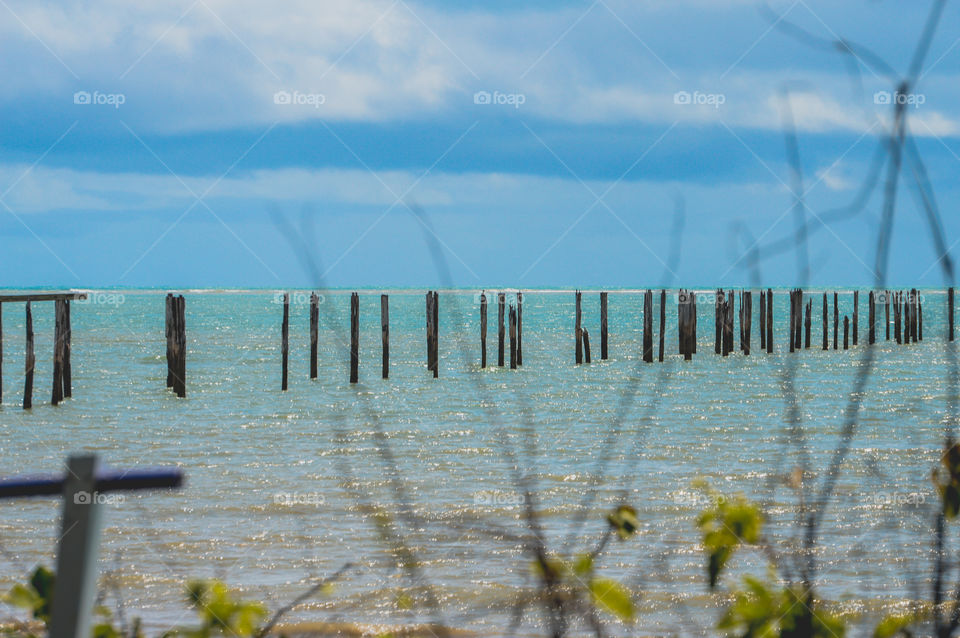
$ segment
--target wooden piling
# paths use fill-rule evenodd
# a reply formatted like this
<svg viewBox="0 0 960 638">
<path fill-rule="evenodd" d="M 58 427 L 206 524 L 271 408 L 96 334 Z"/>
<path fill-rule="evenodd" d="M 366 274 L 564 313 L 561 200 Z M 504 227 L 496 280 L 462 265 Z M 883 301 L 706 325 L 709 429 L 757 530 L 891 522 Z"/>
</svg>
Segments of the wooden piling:
<svg viewBox="0 0 960 638">
<path fill-rule="evenodd" d="M 828 350 L 829 345 L 828 326 L 828 306 L 827 293 L 824 291 L 822 298 L 822 350 Z"/>
<path fill-rule="evenodd" d="M 505 293 L 502 292 L 498 292 L 498 366 L 503 368 L 505 361 L 504 357 L 505 339 L 504 317 L 505 311 Z"/>
<path fill-rule="evenodd" d="M 766 317 L 765 305 L 766 299 L 766 293 L 761 288 L 759 299 L 760 304 L 759 315 L 760 348 L 761 352 L 766 349 L 766 333 L 765 329 Z"/>
<path fill-rule="evenodd" d="M 388 379 L 389 375 L 389 299 L 387 294 L 381 294 L 381 330 L 382 352 L 382 379 Z"/>
<path fill-rule="evenodd" d="M 660 302 L 660 318 L 659 341 L 658 362 L 664 362 L 665 330 L 665 318 L 666 314 L 665 310 L 666 298 L 666 291 L 661 289 Z"/>
<path fill-rule="evenodd" d="M 583 332 L 581 322 L 582 318 L 581 309 L 581 293 L 578 289 L 575 293 L 575 364 L 579 365 L 583 363 Z"/>
<path fill-rule="evenodd" d="M 805 327 L 804 348 L 809 350 L 811 343 L 812 313 L 812 300 L 808 300 L 806 307 L 804 329 Z"/>
<path fill-rule="evenodd" d="M 350 352 L 350 383 L 357 383 L 359 377 L 358 373 L 359 363 L 359 294 L 354 291 L 351 295 L 350 318 L 350 331 L 351 335 Z"/>
<path fill-rule="evenodd" d="M 725 296 L 725 316 L 723 336 L 723 356 L 727 356 L 733 349 L 734 343 L 733 330 L 735 307 L 735 297 L 731 289 Z"/>
<path fill-rule="evenodd" d="M 288 342 L 289 338 L 289 293 L 284 293 L 283 300 L 283 313 L 281 331 L 281 339 L 282 375 L 281 390 L 285 392 L 288 388 L 288 362 L 289 346 Z"/>
<path fill-rule="evenodd" d="M 608 292 L 600 292 L 600 319 L 601 341 L 601 360 L 606 360 L 608 357 L 608 333 L 607 308 Z"/>
<path fill-rule="evenodd" d="M 481 349 L 481 369 L 486 368 L 487 358 L 486 338 L 487 336 L 487 299 L 484 291 L 480 296 L 480 327 Z"/>
<path fill-rule="evenodd" d="M 434 378 L 438 378 L 439 372 L 439 292 L 433 291 L 433 302 L 432 306 L 433 312 L 433 321 L 432 325 L 433 331 L 432 337 L 433 353 L 433 374 Z"/>
<path fill-rule="evenodd" d="M 901 309 L 899 292 L 894 292 L 893 304 L 894 324 L 894 338 L 898 344 L 902 344 L 901 323 Z"/>
<path fill-rule="evenodd" d="M 173 388 L 174 371 L 173 362 L 173 297 L 172 293 L 168 293 L 166 297 L 165 322 L 166 350 L 167 371 L 166 388 Z"/>
<path fill-rule="evenodd" d="M 918 292 L 917 299 L 917 310 L 918 332 L 918 341 L 923 341 L 923 326 L 922 303 Z"/>
<path fill-rule="evenodd" d="M 309 379 L 316 379 L 318 375 L 318 337 L 319 315 L 319 297 L 315 292 L 311 292 L 309 309 L 310 343 L 310 370 Z"/>
<path fill-rule="evenodd" d="M 844 315 L 844 320 L 843 349 L 847 350 L 849 346 L 849 328 L 850 328 L 848 315 Z"/>
<path fill-rule="evenodd" d="M 767 336 L 766 341 L 767 353 L 773 353 L 773 298 L 772 289 L 768 287 L 766 297 L 767 297 L 766 301 L 767 305 L 766 309 L 767 315 L 766 324 Z"/>
<path fill-rule="evenodd" d="M 63 358 L 61 375 L 63 386 L 63 398 L 72 398 L 72 365 L 71 361 L 72 347 L 71 306 L 70 299 L 63 299 L 63 305 L 64 318 L 63 323 Z"/>
<path fill-rule="evenodd" d="M 426 295 L 426 320 L 427 342 L 427 363 L 428 371 L 433 373 L 434 378 L 438 378 L 438 306 L 439 304 L 438 293 L 434 291 L 428 291 Z"/>
<path fill-rule="evenodd" d="M 679 292 L 678 301 L 678 311 L 682 313 L 683 320 L 680 328 L 682 344 L 682 353 L 685 361 L 690 361 L 695 351 L 696 332 L 695 321 L 695 300 L 694 293 L 685 289 Z"/>
<path fill-rule="evenodd" d="M 872 345 L 875 344 L 876 338 L 876 306 L 875 293 L 872 289 L 868 294 L 868 345 Z"/>
<path fill-rule="evenodd" d="M 907 345 L 911 342 L 912 334 L 911 303 L 909 293 L 903 298 L 903 307 L 901 320 L 902 324 L 902 330 L 903 344 Z"/>
<path fill-rule="evenodd" d="M 522 368 L 523 362 L 522 336 L 523 334 L 522 314 L 523 302 L 523 293 L 519 291 L 517 293 L 517 366 Z"/>
<path fill-rule="evenodd" d="M 833 335 L 833 349 L 836 350 L 838 349 L 838 325 L 839 321 L 838 302 L 838 293 L 834 291 L 833 296 L 834 296 L 833 303 L 834 310 Z"/>
<path fill-rule="evenodd" d="M 55 322 L 53 352 L 53 375 L 51 404 L 55 406 L 59 404 L 63 399 L 63 389 L 62 374 L 63 354 L 62 350 L 63 340 L 63 319 L 62 300 L 57 299 L 54 303 L 54 314 Z"/>
<path fill-rule="evenodd" d="M 34 347 L 34 337 L 31 304 L 28 300 L 26 306 L 26 335 L 25 358 L 25 377 L 23 403 L 23 409 L 28 409 L 32 408 L 32 400 L 33 382 L 35 362 Z"/>
<path fill-rule="evenodd" d="M 722 354 L 723 329 L 725 301 L 723 289 L 717 289 L 715 296 L 715 354 Z"/>
<path fill-rule="evenodd" d="M 186 394 L 185 386 L 186 354 L 185 315 L 185 298 L 181 295 L 172 298 L 173 331 L 173 349 L 172 353 L 173 365 L 173 389 L 178 398 L 184 398 Z"/>
<path fill-rule="evenodd" d="M 696 354 L 697 350 L 697 312 L 696 291 L 688 291 L 690 306 L 690 313 L 692 318 L 689 339 L 690 349 L 690 354 Z"/>
<path fill-rule="evenodd" d="M 651 290 L 647 290 L 644 294 L 643 327 L 643 352 L 642 357 L 643 361 L 649 363 L 653 361 L 653 296 Z"/>
<path fill-rule="evenodd" d="M 859 291 L 855 290 L 853 293 L 853 297 L 852 342 L 854 346 L 858 345 L 858 328 L 859 322 L 858 318 L 859 316 L 858 311 Z"/>
<path fill-rule="evenodd" d="M 891 295 L 889 290 L 884 292 L 885 314 L 885 340 L 890 341 L 890 299 Z"/>
<path fill-rule="evenodd" d="M 743 293 L 743 301 L 741 305 L 741 323 L 743 326 L 742 330 L 744 337 L 742 347 L 744 356 L 749 356 L 751 348 L 752 309 L 752 291 L 747 291 Z"/>
<path fill-rule="evenodd" d="M 797 344 L 795 340 L 797 323 L 798 307 L 796 289 L 792 289 L 789 298 L 790 303 L 789 322 L 789 327 L 790 341 L 789 350 L 791 353 L 795 352 Z"/>
<path fill-rule="evenodd" d="M 796 321 L 794 339 L 795 350 L 800 350 L 802 347 L 803 325 L 803 312 L 804 308 L 803 297 L 803 290 L 798 288 L 796 291 Z"/>
<path fill-rule="evenodd" d="M 516 308 L 511 304 L 509 307 L 509 328 L 510 350 L 510 369 L 514 370 L 517 369 L 517 315 Z"/>
<path fill-rule="evenodd" d="M 919 294 L 917 289 L 911 289 L 911 308 L 912 340 L 915 344 L 919 339 L 918 325 L 919 319 Z"/>
<path fill-rule="evenodd" d="M 589 364 L 591 363 L 590 346 L 588 330 L 586 329 L 582 329 L 581 334 L 582 338 L 583 352 L 585 359 L 585 363 Z"/>
<path fill-rule="evenodd" d="M 2 360 L 3 356 L 2 355 L 3 351 L 2 342 L 2 303 L 0 303 L 0 404 L 2 404 Z"/>
<path fill-rule="evenodd" d="M 948 334 L 948 341 L 954 341 L 954 287 L 949 287 L 947 293 L 947 312 Z"/>
</svg>

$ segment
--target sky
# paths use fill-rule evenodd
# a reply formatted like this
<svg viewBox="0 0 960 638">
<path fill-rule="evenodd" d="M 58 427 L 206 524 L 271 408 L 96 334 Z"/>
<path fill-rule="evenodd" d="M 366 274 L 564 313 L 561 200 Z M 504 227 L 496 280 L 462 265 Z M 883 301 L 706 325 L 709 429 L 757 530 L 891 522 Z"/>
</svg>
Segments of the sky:
<svg viewBox="0 0 960 638">
<path fill-rule="evenodd" d="M 881 180 L 854 215 L 839 219 L 828 212 L 855 203 L 877 157 L 884 163 L 895 100 L 904 100 L 914 148 L 897 191 L 888 279 L 892 285 L 943 286 L 943 269 L 915 183 L 925 172 L 941 214 L 946 246 L 960 239 L 960 185 L 960 3 L 947 3 L 916 85 L 906 96 L 893 93 L 909 67 L 932 2 L 777 0 L 630 0 L 542 1 L 338 0 L 267 3 L 244 0 L 180 0 L 152 3 L 0 0 L 0 57 L 6 88 L 0 92 L 0 262 L 5 286 L 92 287 L 483 287 L 488 288 L 797 285 L 870 285 L 876 278 L 876 245 L 883 201 Z M 767 251 L 794 233 L 798 223 L 811 224 L 806 250 Z M 856 44 L 848 56 L 828 44 L 840 38 Z M 673 229 L 683 226 L 678 251 L 672 246 Z M 751 268 L 757 250 L 765 259 Z"/>
</svg>

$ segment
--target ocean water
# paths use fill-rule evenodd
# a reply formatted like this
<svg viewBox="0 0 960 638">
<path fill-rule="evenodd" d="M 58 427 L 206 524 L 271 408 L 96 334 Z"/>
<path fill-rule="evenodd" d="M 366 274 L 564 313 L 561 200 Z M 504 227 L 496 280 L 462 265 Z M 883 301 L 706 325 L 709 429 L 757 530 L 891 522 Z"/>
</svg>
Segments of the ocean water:
<svg viewBox="0 0 960 638">
<path fill-rule="evenodd" d="M 69 453 L 94 452 L 110 467 L 177 465 L 184 469 L 187 484 L 180 491 L 136 493 L 105 505 L 101 549 L 103 586 L 117 584 L 128 616 L 141 615 L 151 634 L 193 621 L 182 594 L 188 579 L 216 577 L 274 610 L 347 562 L 355 564 L 333 590 L 297 609 L 288 620 L 337 622 L 384 627 L 434 618 L 367 514 L 375 507 L 390 515 L 439 600 L 439 618 L 448 625 L 496 636 L 509 626 L 512 604 L 534 581 L 520 537 L 528 532 L 518 481 L 527 481 L 551 551 L 566 557 L 594 548 L 605 527 L 604 514 L 622 501 L 635 506 L 642 527 L 633 539 L 611 543 L 601 560 L 599 572 L 627 584 L 635 594 L 640 619 L 631 627 L 613 625 L 617 634 L 706 633 L 718 618 L 720 602 L 705 586 L 705 560 L 694 521 L 711 499 L 692 485 L 701 478 L 726 494 L 741 492 L 766 505 L 768 533 L 787 556 L 799 537 L 795 523 L 798 496 L 784 478 L 806 461 L 808 486 L 819 487 L 839 439 L 845 409 L 867 347 L 867 294 L 860 293 L 860 345 L 848 351 L 820 350 L 820 296 L 814 296 L 813 348 L 791 355 L 786 350 L 788 296 L 779 290 L 775 310 L 775 355 L 759 352 L 759 320 L 754 317 L 753 354 L 721 357 L 713 353 L 713 307 L 708 294 L 700 295 L 698 352 L 690 363 L 677 356 L 675 296 L 668 297 L 665 363 L 642 364 L 642 296 L 634 291 L 611 291 L 609 301 L 610 359 L 600 362 L 599 294 L 584 291 L 584 325 L 591 333 L 593 364 L 574 366 L 572 291 L 529 291 L 524 293 L 522 369 L 496 367 L 496 295 L 489 293 L 488 369 L 480 370 L 477 292 L 440 292 L 440 379 L 425 370 L 424 291 L 391 290 L 391 378 L 380 379 L 379 291 L 360 294 L 360 384 L 348 384 L 349 293 L 329 291 L 322 297 L 318 380 L 309 380 L 308 292 L 292 294 L 289 392 L 280 392 L 280 329 L 282 310 L 276 293 L 263 291 L 198 291 L 186 293 L 187 399 L 178 399 L 165 387 L 164 294 L 151 291 L 107 291 L 73 304 L 73 398 L 56 407 L 49 406 L 54 306 L 34 304 L 37 357 L 34 408 L 23 412 L 23 304 L 3 306 L 3 400 L 0 421 L 2 474 L 60 472 Z M 933 510 L 936 505 L 930 478 L 942 448 L 951 355 L 945 340 L 945 294 L 923 290 L 924 342 L 901 347 L 878 331 L 874 368 L 863 397 L 854 437 L 817 545 L 818 593 L 865 619 L 929 591 Z M 0 501 L 0 590 L 7 590 L 38 563 L 52 564 L 59 531 L 57 499 Z M 728 585 L 746 571 L 765 574 L 763 556 L 748 550 L 732 562 Z M 526 614 L 520 634 L 536 633 L 542 625 L 538 609 Z M 799 407 L 802 435 L 785 418 L 793 395 Z M 852 294 L 841 293 L 841 319 L 851 314 Z M 401 594 L 414 598 L 414 610 L 397 607 Z M 786 391 L 792 368 L 794 393 Z"/>
</svg>

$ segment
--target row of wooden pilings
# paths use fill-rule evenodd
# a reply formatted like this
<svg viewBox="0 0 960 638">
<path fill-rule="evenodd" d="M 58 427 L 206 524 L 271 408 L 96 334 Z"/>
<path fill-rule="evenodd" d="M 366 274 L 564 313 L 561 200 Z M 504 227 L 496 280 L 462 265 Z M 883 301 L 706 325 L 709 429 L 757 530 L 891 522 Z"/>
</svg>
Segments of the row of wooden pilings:
<svg viewBox="0 0 960 638">
<path fill-rule="evenodd" d="M 922 301 L 916 289 L 908 291 L 868 292 L 868 344 L 875 344 L 877 337 L 877 305 L 884 306 L 885 339 L 891 340 L 891 324 L 895 342 L 909 344 L 923 339 Z M 727 357 L 736 345 L 734 335 L 735 324 L 739 323 L 739 349 L 743 355 L 751 355 L 753 316 L 753 292 L 717 289 L 714 303 L 714 352 Z M 504 367 L 509 353 L 509 368 L 516 369 L 523 364 L 522 327 L 523 292 L 515 293 L 515 303 L 507 304 L 507 294 L 500 291 L 497 295 L 497 366 Z M 166 316 L 168 385 L 181 397 L 185 396 L 185 370 L 186 344 L 183 296 L 168 294 Z M 800 289 L 790 290 L 788 345 L 791 353 L 811 347 L 813 300 Z M 658 361 L 664 362 L 665 348 L 667 290 L 659 293 L 659 312 L 655 313 L 653 290 L 643 292 L 643 362 L 654 362 L 655 315 L 659 315 Z M 680 288 L 677 299 L 678 353 L 689 362 L 697 350 L 697 294 Z M 429 290 L 425 297 L 426 366 L 436 379 L 439 375 L 439 293 Z M 773 291 L 769 288 L 759 292 L 759 313 L 760 351 L 774 352 L 774 328 Z M 576 364 L 591 363 L 590 332 L 583 326 L 582 291 L 575 293 L 574 334 L 575 338 L 574 359 Z M 353 292 L 350 304 L 350 383 L 359 381 L 359 294 Z M 318 364 L 319 295 L 310 293 L 310 379 L 317 378 Z M 281 390 L 288 390 L 289 326 L 290 293 L 284 293 L 281 331 Z M 381 294 L 382 379 L 389 378 L 389 296 Z M 488 299 L 485 291 L 480 294 L 480 368 L 487 368 Z M 608 359 L 608 292 L 600 292 L 600 360 Z M 822 349 L 830 348 L 829 293 L 822 293 Z M 832 348 L 839 349 L 839 294 L 833 291 Z M 947 289 L 947 340 L 954 341 L 954 288 Z M 852 340 L 855 347 L 859 340 L 859 291 L 853 291 Z M 69 396 L 69 303 L 66 307 L 66 368 L 65 396 Z M 843 315 L 843 349 L 850 347 L 850 316 Z M 28 304 L 28 352 L 32 353 L 32 331 Z"/>
</svg>

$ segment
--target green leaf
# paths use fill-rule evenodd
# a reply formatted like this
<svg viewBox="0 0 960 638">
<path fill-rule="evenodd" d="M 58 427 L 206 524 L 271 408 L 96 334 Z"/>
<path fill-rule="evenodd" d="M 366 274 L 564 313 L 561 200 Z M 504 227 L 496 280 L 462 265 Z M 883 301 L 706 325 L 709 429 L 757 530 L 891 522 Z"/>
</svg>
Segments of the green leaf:
<svg viewBox="0 0 960 638">
<path fill-rule="evenodd" d="M 608 522 L 614 529 L 621 539 L 626 539 L 633 535 L 638 530 L 639 526 L 636 510 L 628 505 L 620 505 L 613 513 L 609 514 L 607 518 Z"/>
<path fill-rule="evenodd" d="M 593 557 L 589 553 L 579 554 L 573 566 L 574 572 L 578 575 L 585 575 L 592 571 L 593 567 Z"/>
<path fill-rule="evenodd" d="M 919 619 L 916 614 L 909 613 L 905 614 L 897 614 L 889 615 L 880 622 L 875 629 L 873 634 L 874 638 L 891 638 L 899 634 L 908 627 Z"/>
<path fill-rule="evenodd" d="M 622 585 L 616 581 L 604 578 L 595 578 L 590 581 L 589 587 L 593 603 L 625 621 L 631 621 L 634 616 L 634 606 L 629 591 Z"/>
</svg>

